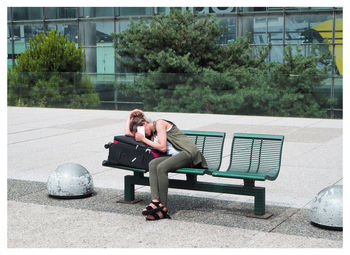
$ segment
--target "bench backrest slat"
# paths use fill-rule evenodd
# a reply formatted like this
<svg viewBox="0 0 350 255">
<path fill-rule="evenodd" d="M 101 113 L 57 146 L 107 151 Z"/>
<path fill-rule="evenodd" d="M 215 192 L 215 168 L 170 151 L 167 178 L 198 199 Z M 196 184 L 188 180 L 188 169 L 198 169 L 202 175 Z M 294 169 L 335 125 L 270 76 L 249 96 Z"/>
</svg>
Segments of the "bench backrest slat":
<svg viewBox="0 0 350 255">
<path fill-rule="evenodd" d="M 208 165 L 208 169 L 214 171 L 219 170 L 220 166 L 221 166 L 223 149 L 225 136 L 224 132 L 201 131 L 183 130 L 181 131 L 186 134 L 196 145 L 200 152 L 202 153 L 206 160 Z"/>
<path fill-rule="evenodd" d="M 232 144 L 230 164 L 227 171 L 243 172 L 250 173 L 257 173 L 266 175 L 266 178 L 272 180 L 276 179 L 279 173 L 281 162 L 282 147 L 283 145 L 284 137 L 279 135 L 269 135 L 249 134 L 235 133 Z"/>
</svg>

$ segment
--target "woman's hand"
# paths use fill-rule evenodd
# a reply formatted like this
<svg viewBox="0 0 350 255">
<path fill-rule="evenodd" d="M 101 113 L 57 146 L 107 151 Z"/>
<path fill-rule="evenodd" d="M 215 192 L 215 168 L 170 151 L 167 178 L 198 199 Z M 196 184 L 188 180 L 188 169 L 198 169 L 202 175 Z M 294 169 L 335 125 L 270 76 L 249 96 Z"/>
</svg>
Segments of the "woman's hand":
<svg viewBox="0 0 350 255">
<path fill-rule="evenodd" d="M 140 142 L 144 142 L 145 137 L 140 133 L 136 132 L 135 135 L 135 140 Z"/>
</svg>

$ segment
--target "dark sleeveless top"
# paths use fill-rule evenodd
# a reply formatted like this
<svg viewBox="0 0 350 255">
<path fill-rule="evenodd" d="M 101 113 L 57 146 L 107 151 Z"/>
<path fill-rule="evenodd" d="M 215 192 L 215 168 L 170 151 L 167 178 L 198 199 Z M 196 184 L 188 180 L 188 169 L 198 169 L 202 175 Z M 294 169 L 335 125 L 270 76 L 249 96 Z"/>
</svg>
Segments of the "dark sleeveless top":
<svg viewBox="0 0 350 255">
<path fill-rule="evenodd" d="M 179 130 L 175 124 L 170 121 L 166 120 L 165 120 L 173 125 L 171 129 L 167 132 L 167 139 L 173 146 L 176 150 L 185 152 L 189 155 L 192 160 L 192 166 L 190 167 L 195 167 L 208 168 L 207 162 L 202 154 L 198 149 L 194 143 L 180 130 Z M 156 122 L 158 121 L 154 121 L 153 124 L 154 125 L 153 132 L 153 136 L 157 133 L 156 128 Z"/>
</svg>

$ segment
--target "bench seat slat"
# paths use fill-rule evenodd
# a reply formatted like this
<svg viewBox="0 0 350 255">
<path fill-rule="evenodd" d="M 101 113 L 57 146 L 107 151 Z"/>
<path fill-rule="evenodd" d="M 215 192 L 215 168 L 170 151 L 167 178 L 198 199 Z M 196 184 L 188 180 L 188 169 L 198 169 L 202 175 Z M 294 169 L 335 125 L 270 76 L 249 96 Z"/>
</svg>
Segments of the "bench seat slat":
<svg viewBox="0 0 350 255">
<path fill-rule="evenodd" d="M 192 174 L 200 175 L 204 175 L 206 171 L 206 169 L 189 168 L 188 168 L 180 168 L 182 169 L 178 169 L 174 172 L 177 173 Z"/>
<path fill-rule="evenodd" d="M 250 138 L 259 139 L 276 140 L 283 140 L 284 136 L 280 135 L 274 135 L 264 134 L 260 134 L 242 133 L 236 133 L 233 135 L 237 138 Z"/>
<path fill-rule="evenodd" d="M 245 172 L 224 171 L 213 171 L 212 174 L 212 176 L 219 177 L 234 178 L 241 179 L 249 179 L 265 181 L 267 179 L 269 179 L 268 176 L 262 174 Z"/>
<path fill-rule="evenodd" d="M 223 132 L 207 131 L 203 131 L 189 130 L 182 130 L 183 133 L 187 135 L 200 136 L 218 137 L 222 137 L 225 136 L 225 133 Z"/>
</svg>

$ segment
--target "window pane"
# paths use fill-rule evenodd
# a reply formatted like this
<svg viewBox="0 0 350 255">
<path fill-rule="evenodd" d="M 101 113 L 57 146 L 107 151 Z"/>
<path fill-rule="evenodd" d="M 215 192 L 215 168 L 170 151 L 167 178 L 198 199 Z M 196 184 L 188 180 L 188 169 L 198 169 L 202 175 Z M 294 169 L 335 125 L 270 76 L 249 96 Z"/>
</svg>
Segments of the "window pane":
<svg viewBox="0 0 350 255">
<path fill-rule="evenodd" d="M 29 39 L 32 39 L 34 35 L 35 35 L 41 32 L 44 32 L 44 28 L 42 24 L 27 24 L 29 25 L 24 25 L 24 37 L 27 47 L 29 42 Z"/>
<path fill-rule="evenodd" d="M 259 44 L 266 44 L 268 43 L 267 30 L 267 16 L 265 15 L 263 16 L 255 16 L 254 19 L 254 34 L 253 32 L 254 43 Z M 247 18 L 249 18 L 248 16 Z M 251 32 L 250 30 L 249 32 Z"/>
<path fill-rule="evenodd" d="M 76 18 L 76 8 L 74 7 L 46 7 L 45 10 L 46 14 L 46 18 L 49 19 L 69 18 Z"/>
<path fill-rule="evenodd" d="M 112 42 L 105 42 L 101 43 L 97 43 L 97 73 L 104 73 L 104 74 L 108 73 L 110 74 L 115 72 L 114 68 L 115 60 L 115 51 Z"/>
<path fill-rule="evenodd" d="M 239 36 L 246 36 L 246 33 L 251 33 L 254 39 L 254 43 L 261 44 L 266 43 L 266 16 L 258 18 L 254 16 L 241 16 L 239 17 L 240 21 L 238 23 L 240 27 L 238 28 L 239 32 Z"/>
<path fill-rule="evenodd" d="M 236 19 L 235 17 L 231 17 L 223 18 L 222 17 L 216 19 L 218 20 L 220 25 L 223 26 L 227 27 L 227 29 L 220 37 L 219 43 L 222 44 L 226 44 L 230 42 L 235 41 L 236 37 Z"/>
<path fill-rule="evenodd" d="M 283 61 L 283 46 L 272 46 L 271 49 L 270 53 L 268 57 L 268 61 L 271 62 L 277 62 L 282 63 Z"/>
<path fill-rule="evenodd" d="M 12 54 L 12 42 L 13 38 L 11 38 L 11 27 L 9 24 L 7 27 L 7 50 L 8 54 Z"/>
<path fill-rule="evenodd" d="M 61 34 L 63 34 L 68 37 L 66 38 L 70 41 L 72 41 L 78 43 L 78 25 L 75 23 L 67 23 L 61 24 L 49 23 L 51 24 L 47 24 L 47 31 L 54 30 Z"/>
<path fill-rule="evenodd" d="M 166 7 L 156 7 L 154 13 L 155 11 L 155 15 L 164 14 L 166 13 Z"/>
<path fill-rule="evenodd" d="M 239 30 L 240 32 L 240 36 L 246 36 L 247 32 L 251 33 L 253 37 L 253 43 L 256 44 L 265 44 L 269 43 L 267 33 L 267 26 L 268 22 L 267 15 L 250 15 L 248 16 L 244 16 L 240 17 L 241 21 L 239 22 L 240 26 Z"/>
<path fill-rule="evenodd" d="M 328 10 L 332 11 L 333 9 L 333 7 L 311 7 L 308 9 L 315 10 Z"/>
<path fill-rule="evenodd" d="M 89 21 L 87 22 L 80 22 L 79 31 L 80 42 L 83 46 L 85 51 L 85 71 L 89 73 L 114 73 L 114 56 L 113 39 L 111 34 L 114 30 L 114 25 L 113 21 L 109 21 L 101 22 L 100 21 L 94 22 Z"/>
<path fill-rule="evenodd" d="M 83 21 L 85 22 L 80 22 L 80 42 L 84 46 L 95 46 L 97 42 L 113 42 L 113 39 L 111 35 L 114 31 L 114 26 L 113 21 L 97 21 L 99 22 L 87 21 L 88 22 Z"/>
<path fill-rule="evenodd" d="M 282 34 L 283 28 L 283 16 L 281 15 L 268 15 L 267 17 L 268 41 L 272 43 L 273 44 L 282 44 L 283 42 L 283 38 Z"/>
<path fill-rule="evenodd" d="M 265 7 L 238 7 L 238 12 L 251 12 L 255 11 L 253 12 L 262 11 L 266 11 L 267 8 Z"/>
<path fill-rule="evenodd" d="M 130 22 L 129 23 L 129 19 L 123 19 L 121 20 L 117 20 L 116 25 L 116 32 L 119 33 L 129 28 L 128 27 L 128 26 Z M 147 24 L 149 24 L 151 22 L 152 18 L 144 18 L 143 21 Z M 134 24 L 135 23 L 137 23 L 141 20 L 137 19 L 133 19 Z"/>
<path fill-rule="evenodd" d="M 287 43 L 323 43 L 325 38 L 332 38 L 332 14 L 289 14 L 286 18 L 286 37 Z"/>
<path fill-rule="evenodd" d="M 334 108 L 343 109 L 343 78 L 337 77 L 335 78 L 334 79 L 334 94 L 336 99 L 337 97 L 337 102 Z"/>
<path fill-rule="evenodd" d="M 7 20 L 10 21 L 11 19 L 11 9 L 9 6 L 7 9 Z"/>
<path fill-rule="evenodd" d="M 18 54 L 24 52 L 25 48 L 29 47 L 29 39 L 32 39 L 33 35 L 37 34 L 40 32 L 44 32 L 44 29 L 42 24 L 30 24 L 28 25 L 18 25 L 14 26 L 14 40 L 15 54 Z"/>
<path fill-rule="evenodd" d="M 118 7 L 117 10 L 117 16 L 130 16 L 147 15 L 152 15 L 152 7 Z"/>
<path fill-rule="evenodd" d="M 79 10 L 79 17 L 98 17 L 113 16 L 113 8 L 115 7 L 80 7 Z"/>
<path fill-rule="evenodd" d="M 114 31 L 114 25 L 113 21 L 107 21 L 105 22 L 96 22 L 96 29 L 97 37 L 96 42 L 104 43 L 105 42 L 113 42 L 113 39 L 111 35 Z"/>
<path fill-rule="evenodd" d="M 283 7 L 267 7 L 267 10 L 270 11 L 283 11 Z"/>
<path fill-rule="evenodd" d="M 23 52 L 25 49 L 24 29 L 24 25 L 20 25 L 18 26 L 14 26 L 14 40 L 15 54 L 17 54 Z"/>
<path fill-rule="evenodd" d="M 13 64 L 12 60 L 13 59 L 7 59 L 7 68 L 12 68 L 12 62 Z"/>
<path fill-rule="evenodd" d="M 13 48 L 12 46 L 12 42 L 13 38 L 11 38 L 11 27 L 9 24 L 7 27 L 7 53 L 8 55 L 7 60 L 7 67 L 12 67 L 12 58 L 14 57 L 12 53 Z"/>
<path fill-rule="evenodd" d="M 303 56 L 313 55 L 320 56 L 321 52 L 328 49 L 326 45 L 322 45 L 322 46 L 315 50 L 313 50 L 313 46 L 310 44 L 301 44 L 297 45 L 291 45 L 293 55 L 300 54 Z"/>
<path fill-rule="evenodd" d="M 334 41 L 336 44 L 334 48 L 334 52 L 336 68 L 336 73 L 340 75 L 343 75 L 343 23 L 342 14 L 338 14 L 336 15 L 335 26 L 335 39 Z"/>
<path fill-rule="evenodd" d="M 119 33 L 127 29 L 128 29 L 128 27 L 129 21 L 127 20 L 118 20 L 116 24 L 116 29 L 117 31 L 115 32 Z M 132 20 L 135 22 L 136 22 L 136 20 Z"/>
<path fill-rule="evenodd" d="M 334 49 L 335 67 L 335 74 L 339 75 L 343 75 L 343 45 L 335 45 Z"/>
<path fill-rule="evenodd" d="M 43 17 L 42 12 L 42 8 L 40 7 L 13 7 L 13 20 L 35 20 L 42 19 Z"/>
</svg>

